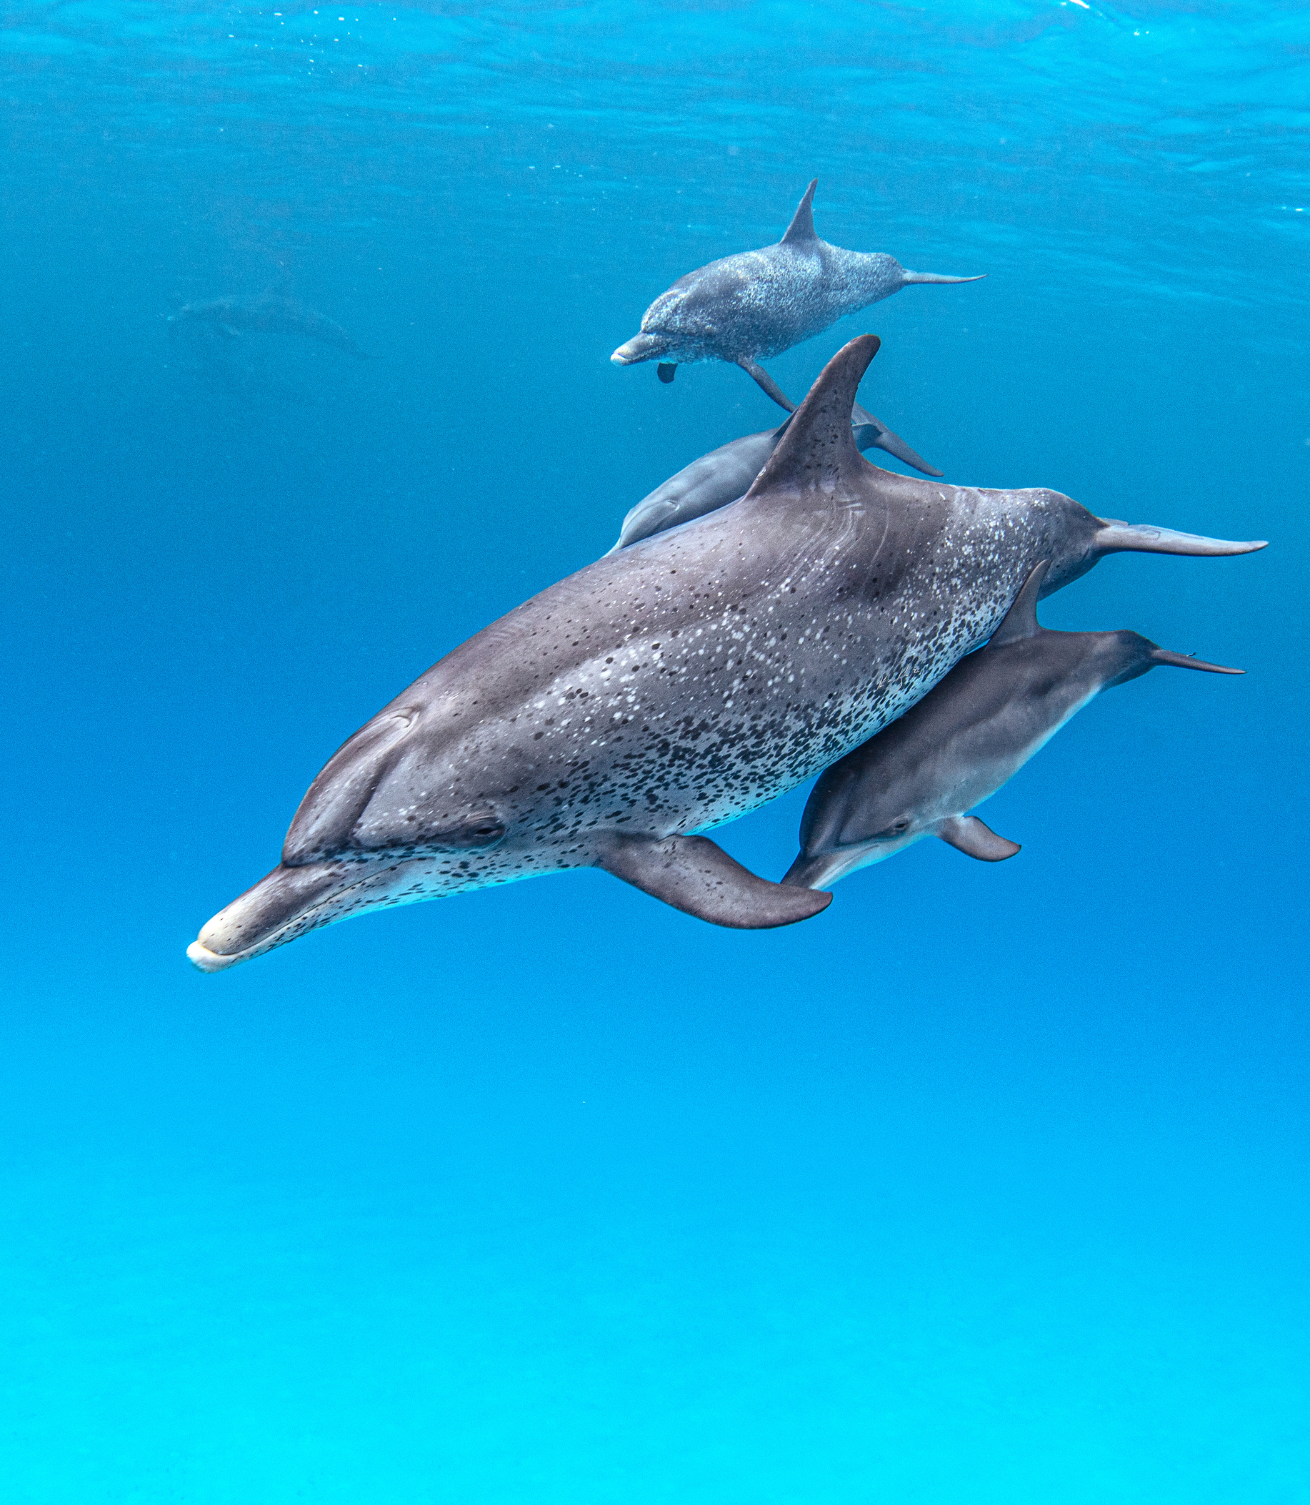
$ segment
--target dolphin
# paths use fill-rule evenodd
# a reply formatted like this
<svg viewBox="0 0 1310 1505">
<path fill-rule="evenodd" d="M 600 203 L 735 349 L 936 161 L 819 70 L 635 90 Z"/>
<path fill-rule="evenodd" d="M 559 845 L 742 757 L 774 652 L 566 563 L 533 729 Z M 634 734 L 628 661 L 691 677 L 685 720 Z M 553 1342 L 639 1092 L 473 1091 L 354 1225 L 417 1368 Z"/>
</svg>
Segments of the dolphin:
<svg viewBox="0 0 1310 1505">
<path fill-rule="evenodd" d="M 185 304 L 168 321 L 173 331 L 189 325 L 209 325 L 232 339 L 247 331 L 301 335 L 334 347 L 360 359 L 372 359 L 370 355 L 361 349 L 342 326 L 292 299 L 268 293 L 251 296 L 236 296 Z"/>
<path fill-rule="evenodd" d="M 656 359 L 661 381 L 672 382 L 678 364 L 718 359 L 741 366 L 775 402 L 791 412 L 796 407 L 756 361 L 779 354 L 828 328 L 837 320 L 910 285 L 970 282 L 982 279 L 906 271 L 890 254 L 853 252 L 825 243 L 815 232 L 811 211 L 817 179 L 811 181 L 782 240 L 776 245 L 728 256 L 684 275 L 650 305 L 642 319 L 640 332 L 615 350 L 610 360 L 621 367 Z"/>
<path fill-rule="evenodd" d="M 722 926 L 761 929 L 804 919 L 827 906 L 830 895 L 758 878 L 701 833 L 746 813 L 814 776 L 901 714 L 998 626 L 1037 561 L 1050 560 L 1044 593 L 1063 587 L 1115 550 L 1226 556 L 1263 547 L 1105 521 L 1056 491 L 960 488 L 878 470 L 860 456 L 849 421 L 859 382 L 880 341 L 868 334 L 852 341 L 828 363 L 746 496 L 731 505 L 595 561 L 521 605 L 444 657 L 347 740 L 315 779 L 294 817 L 277 867 L 203 926 L 187 954 L 200 969 L 217 972 L 348 915 L 572 868 L 596 866 L 683 911 Z"/>
<path fill-rule="evenodd" d="M 715 510 L 742 496 L 760 471 L 785 429 L 786 423 L 778 428 L 744 436 L 698 458 L 652 491 L 625 516 L 618 540 L 609 553 Z M 942 472 L 927 464 L 895 434 L 857 403 L 851 413 L 857 449 L 880 448 L 930 476 L 940 477 Z"/>
<path fill-rule="evenodd" d="M 935 836 L 980 861 L 1002 861 L 1021 849 L 967 812 L 999 790 L 1061 727 L 1103 690 L 1128 682 L 1163 664 L 1227 675 L 1244 672 L 1174 653 L 1131 631 L 1070 633 L 1045 630 L 1037 622 L 1036 607 L 1048 562 L 1037 564 L 988 645 L 964 658 L 905 715 L 825 771 L 811 793 L 801 820 L 800 853 L 782 882 L 807 887 L 825 887 L 857 869 L 884 860 L 926 836 Z"/>
</svg>

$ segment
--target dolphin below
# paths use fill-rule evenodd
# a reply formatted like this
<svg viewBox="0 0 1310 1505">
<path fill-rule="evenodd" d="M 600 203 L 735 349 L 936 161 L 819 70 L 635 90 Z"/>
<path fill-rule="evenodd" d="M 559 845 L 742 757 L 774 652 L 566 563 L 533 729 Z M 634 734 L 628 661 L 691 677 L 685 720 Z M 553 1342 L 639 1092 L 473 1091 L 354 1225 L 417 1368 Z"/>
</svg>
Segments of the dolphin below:
<svg viewBox="0 0 1310 1505">
<path fill-rule="evenodd" d="M 744 494 L 760 471 L 787 426 L 744 436 L 698 458 L 652 491 L 626 514 L 618 540 L 610 553 L 727 505 Z M 894 433 L 857 403 L 851 412 L 856 447 L 863 452 L 876 446 L 928 475 L 940 477 L 943 473 L 927 464 Z"/>
<path fill-rule="evenodd" d="M 779 354 L 828 328 L 837 320 L 913 284 L 965 283 L 982 279 L 907 271 L 889 254 L 854 252 L 825 243 L 815 232 L 811 211 L 817 179 L 811 181 L 782 240 L 775 245 L 726 257 L 684 275 L 648 307 L 638 334 L 613 351 L 611 362 L 624 366 L 657 359 L 660 380 L 672 382 L 678 364 L 718 359 L 741 366 L 773 400 L 790 412 L 796 407 L 757 362 Z"/>
<path fill-rule="evenodd" d="M 876 470 L 857 451 L 850 419 L 858 383 L 880 342 L 869 334 L 853 340 L 830 361 L 745 497 L 702 518 L 599 559 L 529 600 L 448 654 L 347 740 L 315 779 L 293 819 L 278 866 L 204 925 L 187 954 L 202 971 L 226 969 L 331 922 L 381 906 L 404 904 L 570 868 L 595 866 L 700 919 L 738 928 L 766 928 L 806 918 L 826 906 L 831 896 L 753 876 L 701 832 L 748 812 L 814 776 L 903 712 L 994 631 L 1037 561 L 1050 560 L 1046 593 L 1077 579 L 1107 553 L 1123 550 L 1202 555 L 1242 554 L 1263 547 L 1105 521 L 1056 491 L 960 488 Z"/>
<path fill-rule="evenodd" d="M 370 355 L 359 347 L 342 326 L 290 298 L 266 293 L 252 296 L 235 296 L 185 304 L 168 321 L 174 330 L 190 325 L 209 325 L 230 338 L 239 338 L 245 331 L 302 335 L 341 350 L 360 359 L 372 359 Z"/>
<path fill-rule="evenodd" d="M 1171 652 L 1130 631 L 1069 633 L 1042 629 L 1035 609 L 1048 565 L 1044 560 L 1035 567 L 1005 618 L 986 646 L 964 658 L 905 715 L 825 771 L 812 791 L 801 819 L 800 853 L 782 882 L 807 887 L 824 887 L 862 867 L 882 861 L 926 836 L 934 836 L 980 860 L 1000 862 L 1021 849 L 966 813 L 996 792 L 1070 719 L 1101 691 L 1131 681 L 1161 664 L 1235 676 L 1242 672 Z"/>
</svg>

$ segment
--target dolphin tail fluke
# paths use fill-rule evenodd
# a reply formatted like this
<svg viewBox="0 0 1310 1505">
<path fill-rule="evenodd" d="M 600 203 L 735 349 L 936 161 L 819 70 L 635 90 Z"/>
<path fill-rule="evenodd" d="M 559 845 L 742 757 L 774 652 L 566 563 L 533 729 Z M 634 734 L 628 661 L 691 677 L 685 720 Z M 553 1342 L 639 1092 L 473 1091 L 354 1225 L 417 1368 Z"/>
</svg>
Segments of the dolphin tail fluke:
<svg viewBox="0 0 1310 1505">
<path fill-rule="evenodd" d="M 791 414 L 796 411 L 796 406 L 780 389 L 769 374 L 753 360 L 744 357 L 735 362 L 752 377 L 766 394 L 786 411 Z"/>
<path fill-rule="evenodd" d="M 1121 551 L 1147 552 L 1191 556 L 1231 556 L 1254 552 L 1267 547 L 1267 541 L 1233 541 L 1211 538 L 1149 525 L 1132 525 L 1117 519 L 1103 519 L 1095 538 L 1095 547 L 1100 554 Z"/>
<path fill-rule="evenodd" d="M 884 424 L 857 403 L 852 408 L 852 422 L 856 429 L 856 446 L 862 451 L 872 447 L 877 447 L 899 459 L 904 463 L 932 477 L 941 477 L 943 472 L 931 466 L 919 456 L 897 435 Z"/>
<path fill-rule="evenodd" d="M 933 829 L 939 838 L 967 855 L 983 861 L 996 862 L 1008 859 L 1022 850 L 1020 845 L 998 835 L 977 817 L 956 816 L 940 820 Z"/>
<path fill-rule="evenodd" d="M 955 284 L 971 282 L 977 280 L 984 280 L 988 274 L 979 274 L 972 276 L 956 276 L 928 273 L 920 273 L 902 269 L 902 286 L 921 284 Z"/>
<path fill-rule="evenodd" d="M 1151 653 L 1151 666 L 1164 665 L 1229 675 L 1242 675 L 1245 671 L 1200 660 L 1191 656 L 1179 654 L 1156 646 Z"/>
<path fill-rule="evenodd" d="M 773 883 L 749 872 L 708 838 L 697 836 L 677 836 L 661 839 L 614 834 L 603 850 L 597 866 L 681 911 L 717 925 L 741 929 L 762 929 L 791 924 L 820 913 L 831 901 L 831 894 Z"/>
<path fill-rule="evenodd" d="M 852 482 L 870 470 L 856 446 L 851 419 L 858 384 L 881 345 L 877 335 L 867 334 L 854 338 L 828 362 L 784 431 L 781 438 L 747 495 L 752 497 L 773 488 L 833 490 L 844 482 Z"/>
</svg>

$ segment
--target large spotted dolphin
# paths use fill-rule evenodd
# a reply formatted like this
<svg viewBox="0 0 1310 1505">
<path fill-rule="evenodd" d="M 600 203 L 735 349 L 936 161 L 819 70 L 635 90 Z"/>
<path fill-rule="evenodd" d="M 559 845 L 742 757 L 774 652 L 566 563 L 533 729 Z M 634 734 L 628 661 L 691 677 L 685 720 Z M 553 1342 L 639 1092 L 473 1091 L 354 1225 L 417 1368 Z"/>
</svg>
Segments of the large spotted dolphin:
<svg viewBox="0 0 1310 1505">
<path fill-rule="evenodd" d="M 696 521 L 601 558 L 521 605 L 439 661 L 344 744 L 314 781 L 293 820 L 277 868 L 207 923 L 187 954 L 204 971 L 224 969 L 348 915 L 571 868 L 596 866 L 689 913 L 729 927 L 760 928 L 801 920 L 827 905 L 829 895 L 756 878 L 700 833 L 771 800 L 827 767 L 907 709 L 996 628 L 1037 561 L 1050 560 L 1045 592 L 1067 585 L 1112 551 L 1237 555 L 1260 547 L 1105 521 L 1060 493 L 954 487 L 877 470 L 856 449 L 850 418 L 858 384 L 879 343 L 867 334 L 849 343 L 827 366 L 745 497 Z"/>
<path fill-rule="evenodd" d="M 890 254 L 853 252 L 822 241 L 815 232 L 811 208 L 817 180 L 811 181 L 782 240 L 775 245 L 722 258 L 681 277 L 646 309 L 639 333 L 612 352 L 611 361 L 624 366 L 656 359 L 661 380 L 672 382 L 678 364 L 718 359 L 741 366 L 772 399 L 791 412 L 795 406 L 757 362 L 778 354 L 819 333 L 843 317 L 911 285 L 967 282 L 981 279 L 906 271 Z"/>
<path fill-rule="evenodd" d="M 213 327 L 227 337 L 235 339 L 247 332 L 275 333 L 300 335 L 341 350 L 360 359 L 371 359 L 342 326 L 293 299 L 269 293 L 250 296 L 233 296 L 189 303 L 181 307 L 168 321 L 173 332 L 191 326 Z"/>
<path fill-rule="evenodd" d="M 653 490 L 627 513 L 612 552 L 723 507 L 743 495 L 757 476 L 785 430 L 786 424 L 775 429 L 746 435 L 699 457 Z M 878 447 L 926 474 L 940 477 L 942 472 L 927 464 L 899 437 L 857 403 L 851 412 L 856 447 L 862 451 Z"/>
<path fill-rule="evenodd" d="M 1018 853 L 1019 845 L 994 833 L 982 820 L 967 813 L 1002 787 L 1070 719 L 1102 691 L 1137 678 L 1162 665 L 1233 675 L 1241 672 L 1166 650 L 1134 632 L 1056 632 L 1040 627 L 1035 610 L 1048 565 L 1039 562 L 987 646 L 967 656 L 903 716 L 825 771 L 813 789 L 801 818 L 800 852 L 783 883 L 824 888 L 853 871 L 884 859 L 931 835 L 982 861 L 1001 861 Z"/>
</svg>

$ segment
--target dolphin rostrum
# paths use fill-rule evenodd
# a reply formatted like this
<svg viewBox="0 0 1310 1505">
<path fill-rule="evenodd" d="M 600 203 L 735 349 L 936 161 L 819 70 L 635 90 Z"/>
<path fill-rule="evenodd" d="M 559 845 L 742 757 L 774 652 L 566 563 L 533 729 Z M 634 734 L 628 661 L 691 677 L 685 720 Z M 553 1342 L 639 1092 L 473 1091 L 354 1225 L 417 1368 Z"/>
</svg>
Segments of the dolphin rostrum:
<svg viewBox="0 0 1310 1505">
<path fill-rule="evenodd" d="M 746 492 L 785 430 L 786 423 L 779 428 L 744 436 L 698 458 L 652 491 L 624 516 L 620 536 L 611 553 L 731 503 Z M 857 403 L 851 412 L 855 443 L 862 452 L 876 446 L 928 475 L 940 477 L 942 472 L 928 465 L 895 434 Z"/>
<path fill-rule="evenodd" d="M 801 820 L 800 853 L 782 882 L 807 887 L 825 887 L 859 868 L 884 860 L 924 837 L 934 836 L 980 860 L 1000 862 L 1021 849 L 966 813 L 996 792 L 1075 714 L 1102 691 L 1166 665 L 1222 674 L 1243 673 L 1166 650 L 1132 631 L 1068 633 L 1042 629 L 1035 610 L 1048 565 L 1044 560 L 1036 566 L 987 646 L 967 656 L 903 716 L 825 771 L 812 790 Z"/>
<path fill-rule="evenodd" d="M 230 338 L 238 338 L 244 332 L 298 334 L 334 347 L 361 359 L 373 358 L 360 348 L 342 326 L 292 299 L 269 293 L 251 296 L 235 296 L 185 304 L 168 321 L 175 331 L 190 324 L 212 326 Z"/>
<path fill-rule="evenodd" d="M 817 180 L 811 181 L 782 240 L 775 245 L 722 258 L 683 276 L 649 306 L 642 319 L 640 332 L 613 352 L 611 361 L 624 366 L 657 359 L 660 380 L 672 382 L 678 364 L 718 359 L 741 366 L 772 399 L 791 412 L 796 407 L 756 361 L 777 355 L 828 328 L 839 319 L 911 285 L 967 282 L 981 279 L 906 271 L 890 254 L 853 252 L 823 242 L 815 232 L 811 210 Z"/>
<path fill-rule="evenodd" d="M 955 487 L 874 469 L 857 451 L 850 419 L 858 383 L 880 342 L 868 334 L 852 341 L 829 362 L 748 493 L 738 503 L 596 561 L 531 599 L 450 653 L 347 740 L 319 774 L 296 812 L 276 868 L 207 923 L 187 953 L 203 971 L 225 969 L 347 915 L 570 868 L 597 866 L 686 912 L 728 927 L 761 928 L 802 920 L 827 905 L 828 895 L 756 878 L 700 833 L 743 814 L 812 777 L 902 713 L 997 627 L 1036 562 L 1051 560 L 1044 591 L 1058 590 L 1116 550 L 1238 555 L 1263 546 L 1107 523 L 1060 493 Z"/>
</svg>

